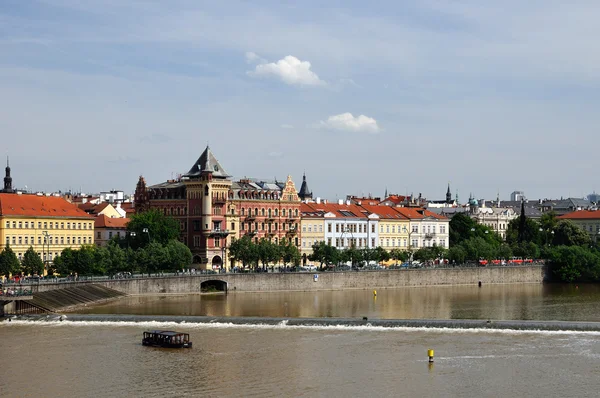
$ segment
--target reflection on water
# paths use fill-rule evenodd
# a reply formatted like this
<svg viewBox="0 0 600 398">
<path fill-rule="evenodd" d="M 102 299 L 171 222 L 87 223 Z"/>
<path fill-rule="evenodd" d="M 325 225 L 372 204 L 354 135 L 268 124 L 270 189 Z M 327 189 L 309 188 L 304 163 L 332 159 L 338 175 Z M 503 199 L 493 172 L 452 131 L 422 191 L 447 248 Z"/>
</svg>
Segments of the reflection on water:
<svg viewBox="0 0 600 398">
<path fill-rule="evenodd" d="M 239 316 L 285 317 L 330 317 L 353 318 L 366 316 L 371 319 L 471 319 L 528 320 L 600 321 L 600 285 L 562 285 L 516 284 L 508 285 L 461 286 L 386 289 L 378 290 L 376 298 L 371 290 L 358 290 L 302 292 L 235 293 L 227 295 L 218 294 L 212 295 L 148 296 L 128 297 L 102 305 L 77 309 L 76 313 L 105 314 L 169 315 Z"/>
</svg>

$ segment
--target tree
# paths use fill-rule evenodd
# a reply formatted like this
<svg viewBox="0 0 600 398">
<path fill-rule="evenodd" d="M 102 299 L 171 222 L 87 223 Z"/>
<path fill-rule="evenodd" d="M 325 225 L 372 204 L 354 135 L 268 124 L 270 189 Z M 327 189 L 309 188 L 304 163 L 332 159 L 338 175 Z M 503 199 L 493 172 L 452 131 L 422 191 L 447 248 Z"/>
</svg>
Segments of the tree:
<svg viewBox="0 0 600 398">
<path fill-rule="evenodd" d="M 465 213 L 459 213 L 454 215 L 450 221 L 449 226 L 450 227 L 449 234 L 449 238 L 450 246 L 456 245 L 473 236 L 472 229 L 475 229 L 478 224 Z"/>
<path fill-rule="evenodd" d="M 0 255 L 0 275 L 3 275 L 7 277 L 21 273 L 21 266 L 19 261 L 17 257 L 8 243 Z"/>
<path fill-rule="evenodd" d="M 448 259 L 454 263 L 459 264 L 463 264 L 465 261 L 467 256 L 467 252 L 466 251 L 461 245 L 451 247 L 448 251 Z"/>
<path fill-rule="evenodd" d="M 266 269 L 271 262 L 276 262 L 283 256 L 280 252 L 280 246 L 276 245 L 269 240 L 261 237 L 257 245 L 257 253 L 259 261 L 263 264 L 263 268 Z"/>
<path fill-rule="evenodd" d="M 182 269 L 186 267 L 192 263 L 192 254 L 190 250 L 186 245 L 181 242 L 177 240 L 172 240 L 167 244 L 166 249 L 169 254 L 169 263 L 166 269 L 171 270 L 177 270 Z"/>
<path fill-rule="evenodd" d="M 299 265 L 301 261 L 301 257 L 300 253 L 298 249 L 292 242 L 285 239 L 281 239 L 279 246 L 279 252 L 284 265 L 291 264 L 295 265 Z"/>
<path fill-rule="evenodd" d="M 258 260 L 258 252 L 255 245 L 252 240 L 249 236 L 243 236 L 242 238 L 234 241 L 229 247 L 229 254 L 231 259 L 241 262 L 244 268 L 252 264 L 255 264 Z"/>
<path fill-rule="evenodd" d="M 590 246 L 591 240 L 587 232 L 586 232 L 570 220 L 562 220 L 556 225 L 553 243 L 556 246 L 562 245 L 571 246 Z"/>
<path fill-rule="evenodd" d="M 391 257 L 390 253 L 384 249 L 380 246 L 379 246 L 372 250 L 373 254 L 374 260 L 380 263 L 388 261 Z"/>
<path fill-rule="evenodd" d="M 390 251 L 390 255 L 392 259 L 393 259 L 397 262 L 399 261 L 403 262 L 407 261 L 408 257 L 409 257 L 408 252 L 405 251 L 397 248 L 395 248 Z"/>
<path fill-rule="evenodd" d="M 148 245 L 152 242 L 157 242 L 163 245 L 167 245 L 170 241 L 179 237 L 180 223 L 173 218 L 164 215 L 156 209 L 151 210 L 132 215 L 127 227 L 130 238 L 130 245 L 135 249 L 139 247 L 144 247 Z M 131 232 L 135 232 L 135 236 L 131 236 Z"/>
<path fill-rule="evenodd" d="M 525 222 L 520 218 L 515 218 L 509 222 L 506 234 L 506 241 L 511 244 L 514 244 L 526 242 L 532 242 L 538 244 L 542 244 L 544 239 L 542 232 L 540 232 L 540 224 L 536 221 L 530 218 L 525 218 Z"/>
<path fill-rule="evenodd" d="M 312 253 L 307 257 L 311 261 L 315 261 L 319 262 L 321 267 L 322 267 L 325 262 L 326 264 L 327 253 L 327 249 L 328 245 L 323 241 L 315 242 L 312 246 Z"/>
<path fill-rule="evenodd" d="M 587 281 L 597 281 L 600 276 L 600 257 L 597 253 L 593 252 L 587 248 L 579 246 L 566 246 L 562 245 L 551 249 L 548 260 L 548 266 L 552 275 L 560 281 L 564 282 Z"/>
<path fill-rule="evenodd" d="M 44 271 L 44 264 L 41 258 L 37 252 L 32 247 L 28 247 L 30 248 L 25 252 L 23 260 L 21 265 L 25 274 L 28 275 L 42 275 Z"/>
</svg>

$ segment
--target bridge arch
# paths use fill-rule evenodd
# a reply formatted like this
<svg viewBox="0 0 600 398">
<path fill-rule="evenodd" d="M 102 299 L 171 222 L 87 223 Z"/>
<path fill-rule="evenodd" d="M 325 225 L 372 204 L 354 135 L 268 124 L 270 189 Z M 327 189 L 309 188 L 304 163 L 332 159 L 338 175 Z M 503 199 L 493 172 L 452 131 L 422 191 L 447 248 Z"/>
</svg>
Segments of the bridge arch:
<svg viewBox="0 0 600 398">
<path fill-rule="evenodd" d="M 228 283 L 225 281 L 216 279 L 212 279 L 210 280 L 206 280 L 202 282 L 200 286 L 201 292 L 223 292 L 227 293 L 228 289 Z"/>
</svg>

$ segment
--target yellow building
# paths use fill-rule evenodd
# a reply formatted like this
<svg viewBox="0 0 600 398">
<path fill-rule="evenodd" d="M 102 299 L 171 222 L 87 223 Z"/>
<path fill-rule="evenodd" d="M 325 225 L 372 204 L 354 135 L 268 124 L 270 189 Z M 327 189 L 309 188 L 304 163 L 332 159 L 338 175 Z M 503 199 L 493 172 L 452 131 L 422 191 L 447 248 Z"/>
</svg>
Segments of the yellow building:
<svg viewBox="0 0 600 398">
<path fill-rule="evenodd" d="M 78 248 L 83 245 L 90 245 L 94 243 L 94 217 L 60 197 L 13 193 L 0 193 L 0 253 L 8 243 L 20 261 L 29 247 L 33 248 L 45 262 L 50 262 L 66 248 Z"/>
<path fill-rule="evenodd" d="M 307 258 L 313 252 L 312 248 L 313 244 L 325 241 L 325 223 L 324 212 L 317 212 L 311 207 L 304 203 L 301 203 L 301 213 L 302 217 L 301 222 L 301 241 L 300 250 L 304 263 L 311 263 Z"/>
<path fill-rule="evenodd" d="M 408 250 L 409 246 L 409 236 L 410 220 L 400 212 L 396 211 L 396 208 L 390 206 L 366 204 L 362 203 L 361 206 L 370 213 L 378 215 L 379 219 L 378 225 L 379 231 L 378 235 L 379 241 L 377 245 L 388 251 L 395 249 Z"/>
</svg>

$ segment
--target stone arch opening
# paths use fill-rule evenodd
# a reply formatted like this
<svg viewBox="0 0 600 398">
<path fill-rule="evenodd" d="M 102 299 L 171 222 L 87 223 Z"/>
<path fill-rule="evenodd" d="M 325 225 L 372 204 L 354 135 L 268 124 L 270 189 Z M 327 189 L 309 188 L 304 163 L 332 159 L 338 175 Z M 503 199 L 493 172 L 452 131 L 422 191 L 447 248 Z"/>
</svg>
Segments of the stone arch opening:
<svg viewBox="0 0 600 398">
<path fill-rule="evenodd" d="M 217 255 L 213 257 L 212 262 L 212 267 L 213 269 L 217 269 L 222 268 L 223 264 L 223 262 L 221 256 Z"/>
<path fill-rule="evenodd" d="M 193 263 L 196 264 L 200 264 L 202 263 L 202 259 L 201 256 L 197 255 L 196 255 L 194 256 L 193 257 Z"/>
<path fill-rule="evenodd" d="M 208 280 L 201 282 L 200 289 L 201 287 L 201 292 L 227 292 L 227 282 L 220 280 Z"/>
</svg>

